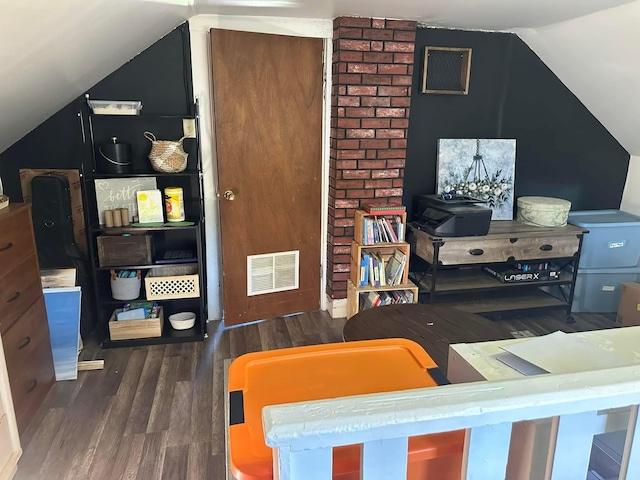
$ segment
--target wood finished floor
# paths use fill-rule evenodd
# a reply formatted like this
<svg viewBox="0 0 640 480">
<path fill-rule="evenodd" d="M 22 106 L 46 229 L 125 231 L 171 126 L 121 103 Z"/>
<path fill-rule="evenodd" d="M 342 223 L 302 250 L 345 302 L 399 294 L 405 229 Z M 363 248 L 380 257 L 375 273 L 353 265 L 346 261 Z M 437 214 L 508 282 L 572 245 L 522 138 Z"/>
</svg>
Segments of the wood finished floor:
<svg viewBox="0 0 640 480">
<path fill-rule="evenodd" d="M 272 319 L 242 327 L 216 331 L 219 322 L 209 323 L 210 338 L 204 342 L 103 350 L 87 341 L 82 359 L 105 358 L 105 370 L 80 372 L 77 380 L 56 383 L 21 438 L 23 453 L 15 479 L 172 479 L 224 479 L 226 475 L 224 433 L 224 361 L 249 352 L 303 345 L 342 341 L 342 328 L 346 319 L 333 319 L 325 312 L 313 312 L 282 318 Z M 559 330 L 570 332 L 614 327 L 613 315 L 575 314 L 576 323 L 566 324 L 561 311 L 499 322 L 507 323 L 510 331 L 529 331 L 537 336 Z"/>
</svg>

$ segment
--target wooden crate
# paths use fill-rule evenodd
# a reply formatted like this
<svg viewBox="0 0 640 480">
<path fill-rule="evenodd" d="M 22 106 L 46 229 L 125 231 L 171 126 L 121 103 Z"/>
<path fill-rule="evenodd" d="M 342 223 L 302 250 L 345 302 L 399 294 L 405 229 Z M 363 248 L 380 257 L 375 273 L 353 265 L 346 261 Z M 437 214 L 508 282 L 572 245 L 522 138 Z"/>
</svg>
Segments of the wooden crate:
<svg viewBox="0 0 640 480">
<path fill-rule="evenodd" d="M 145 277 L 145 287 L 147 300 L 160 300 L 190 298 L 200 297 L 198 267 L 195 263 L 188 265 L 167 266 L 155 268 L 149 271 Z"/>
<path fill-rule="evenodd" d="M 365 294 L 368 292 L 373 291 L 380 292 L 385 291 L 389 292 L 394 291 L 403 291 L 410 290 L 413 294 L 413 303 L 418 303 L 418 294 L 419 290 L 416 285 L 409 281 L 406 284 L 388 287 L 369 287 L 357 288 L 349 279 L 347 282 L 347 318 L 350 318 L 360 311 L 360 295 Z"/>
<path fill-rule="evenodd" d="M 159 306 L 157 318 L 136 320 L 128 320 L 116 321 L 116 314 L 122 311 L 122 309 L 115 309 L 108 323 L 111 341 L 132 339 L 158 337 L 162 336 L 162 331 L 164 320 L 164 315 L 163 308 Z"/>
<path fill-rule="evenodd" d="M 97 237 L 97 245 L 99 265 L 102 267 L 109 266 L 125 266 L 148 265 L 152 263 L 153 259 L 152 236 L 146 233 L 145 235 L 132 235 L 128 236 L 112 235 L 101 235 Z"/>
<path fill-rule="evenodd" d="M 354 217 L 354 240 L 360 244 L 365 244 L 364 237 L 364 219 L 371 217 L 386 217 L 392 219 L 399 216 L 404 227 L 404 236 L 406 239 L 406 212 L 400 214 L 388 215 L 378 215 L 374 213 L 370 214 L 362 210 L 356 210 Z"/>
<path fill-rule="evenodd" d="M 396 243 L 390 244 L 386 243 L 371 245 L 361 245 L 352 239 L 350 277 L 355 286 L 359 285 L 360 269 L 361 258 L 362 252 L 377 253 L 381 255 L 385 263 L 394 253 L 396 249 L 402 251 L 406 257 L 406 261 L 402 277 L 401 284 L 406 284 L 408 281 L 409 259 L 410 253 L 410 247 L 408 243 Z"/>
</svg>

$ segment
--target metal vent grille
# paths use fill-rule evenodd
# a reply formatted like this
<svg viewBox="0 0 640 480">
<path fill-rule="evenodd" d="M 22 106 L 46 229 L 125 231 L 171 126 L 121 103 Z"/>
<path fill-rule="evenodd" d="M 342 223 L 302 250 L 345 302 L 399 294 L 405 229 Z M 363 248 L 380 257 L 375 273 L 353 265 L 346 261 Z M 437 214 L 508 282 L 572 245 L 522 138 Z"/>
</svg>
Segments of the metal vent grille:
<svg viewBox="0 0 640 480">
<path fill-rule="evenodd" d="M 249 256 L 247 256 L 247 295 L 250 296 L 296 289 L 299 288 L 299 251 L 291 251 Z"/>
</svg>

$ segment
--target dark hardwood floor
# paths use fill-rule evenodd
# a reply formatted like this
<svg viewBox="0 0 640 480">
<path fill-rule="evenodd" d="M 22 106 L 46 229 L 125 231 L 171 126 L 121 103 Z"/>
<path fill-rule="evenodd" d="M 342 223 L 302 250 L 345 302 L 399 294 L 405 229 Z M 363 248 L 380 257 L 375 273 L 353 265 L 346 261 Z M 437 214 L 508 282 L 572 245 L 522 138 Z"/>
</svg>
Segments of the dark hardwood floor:
<svg viewBox="0 0 640 480">
<path fill-rule="evenodd" d="M 83 359 L 105 358 L 105 370 L 79 372 L 77 380 L 56 383 L 21 438 L 23 451 L 16 479 L 197 479 L 225 479 L 224 394 L 225 360 L 254 351 L 342 341 L 342 328 L 346 319 L 333 319 L 325 312 L 313 312 L 282 318 L 272 319 L 233 329 L 221 329 L 218 321 L 209 323 L 209 339 L 203 342 L 103 350 L 88 340 L 82 353 Z M 528 332 L 537 336 L 559 330 L 571 332 L 615 327 L 613 315 L 575 314 L 576 323 L 567 324 L 561 311 L 502 321 L 510 332 Z"/>
</svg>

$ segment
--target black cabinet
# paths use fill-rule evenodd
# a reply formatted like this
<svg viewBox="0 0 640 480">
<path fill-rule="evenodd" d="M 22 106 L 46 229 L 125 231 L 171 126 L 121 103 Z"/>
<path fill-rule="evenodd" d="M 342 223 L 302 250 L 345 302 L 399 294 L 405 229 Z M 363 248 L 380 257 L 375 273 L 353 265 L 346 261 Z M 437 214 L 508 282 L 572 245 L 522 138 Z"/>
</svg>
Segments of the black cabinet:
<svg viewBox="0 0 640 480">
<path fill-rule="evenodd" d="M 198 107 L 196 101 L 184 115 L 106 115 L 93 113 L 87 102 L 79 114 L 81 122 L 84 144 L 82 171 L 82 184 L 89 249 L 89 261 L 93 276 L 98 336 L 104 347 L 127 346 L 202 340 L 207 337 L 206 264 L 204 235 L 205 225 L 202 166 L 199 151 L 199 124 Z M 138 300 L 155 300 L 162 308 L 164 317 L 161 336 L 112 340 L 109 334 L 109 321 L 114 311 L 128 302 L 113 298 L 111 286 L 112 271 L 119 270 L 139 271 L 141 278 Z M 166 187 L 179 187 L 183 190 L 185 222 L 165 222 L 152 225 L 137 225 L 130 209 L 130 226 L 106 227 L 103 210 L 136 203 L 135 190 L 157 189 L 163 192 Z M 183 142 L 184 151 L 188 153 L 186 169 L 178 173 L 162 173 L 154 170 L 148 157 L 152 145 L 143 133 L 151 132 L 160 140 L 179 140 L 190 126 L 194 131 L 193 138 L 185 138 Z M 129 262 L 125 253 L 117 263 L 104 261 L 104 236 L 146 236 L 150 255 L 142 256 L 148 260 Z M 118 142 L 130 145 L 130 165 L 127 172 L 117 173 L 105 170 L 98 158 L 100 146 L 112 142 L 115 136 Z M 174 330 L 169 321 L 169 316 L 180 312 L 192 312 L 196 314 L 195 326 L 186 330 Z M 160 285 L 161 293 L 148 296 L 145 277 L 153 278 L 154 286 Z M 191 274 L 186 281 L 181 281 L 181 270 L 197 273 L 197 280 Z M 162 278 L 167 278 L 168 291 L 163 292 Z M 102 245 L 98 248 L 98 237 Z"/>
</svg>

